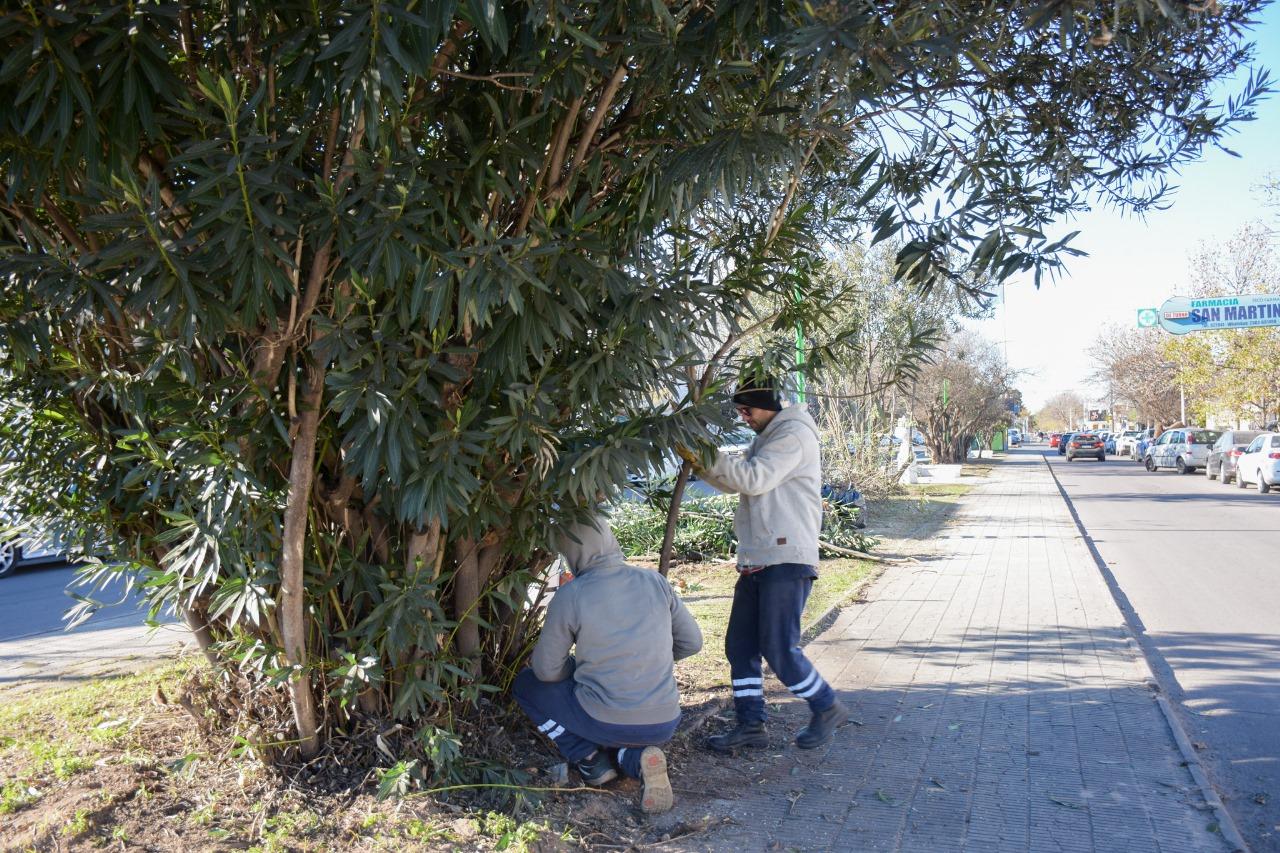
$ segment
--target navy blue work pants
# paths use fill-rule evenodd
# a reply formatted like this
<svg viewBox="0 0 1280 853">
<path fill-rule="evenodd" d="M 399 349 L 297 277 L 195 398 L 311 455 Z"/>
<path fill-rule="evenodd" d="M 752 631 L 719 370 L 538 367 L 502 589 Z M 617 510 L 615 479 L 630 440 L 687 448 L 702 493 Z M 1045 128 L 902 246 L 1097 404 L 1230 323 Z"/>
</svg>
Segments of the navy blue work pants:
<svg viewBox="0 0 1280 853">
<path fill-rule="evenodd" d="M 548 737 L 567 761 L 576 762 L 588 757 L 599 748 L 617 749 L 617 765 L 627 775 L 638 779 L 640 775 L 640 753 L 644 747 L 660 745 L 670 740 L 676 730 L 680 717 L 665 723 L 642 725 L 612 724 L 596 720 L 583 709 L 574 692 L 575 683 L 572 678 L 557 682 L 541 682 L 531 668 L 525 668 L 517 676 L 513 684 L 513 694 L 518 704 L 540 732 Z"/>
<path fill-rule="evenodd" d="M 815 573 L 812 568 L 793 564 L 779 564 L 754 573 L 741 575 L 736 585 L 725 643 L 726 656 L 730 664 L 735 710 L 739 722 L 764 722 L 766 718 L 764 698 L 762 660 L 767 661 L 772 671 L 794 695 L 807 701 L 813 712 L 823 711 L 835 704 L 835 694 L 800 649 L 802 612 L 811 590 Z"/>
</svg>

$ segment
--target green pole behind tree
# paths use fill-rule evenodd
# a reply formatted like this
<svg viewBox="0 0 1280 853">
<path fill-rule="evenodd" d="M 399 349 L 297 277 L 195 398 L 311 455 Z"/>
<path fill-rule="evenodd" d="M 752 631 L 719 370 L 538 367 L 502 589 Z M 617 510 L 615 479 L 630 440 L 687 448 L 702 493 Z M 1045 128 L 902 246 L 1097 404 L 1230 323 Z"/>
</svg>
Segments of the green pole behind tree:
<svg viewBox="0 0 1280 853">
<path fill-rule="evenodd" d="M 797 322 L 796 327 L 796 379 L 797 401 L 802 404 L 806 402 L 806 384 L 803 369 L 805 362 L 805 345 L 802 322 Z"/>
</svg>

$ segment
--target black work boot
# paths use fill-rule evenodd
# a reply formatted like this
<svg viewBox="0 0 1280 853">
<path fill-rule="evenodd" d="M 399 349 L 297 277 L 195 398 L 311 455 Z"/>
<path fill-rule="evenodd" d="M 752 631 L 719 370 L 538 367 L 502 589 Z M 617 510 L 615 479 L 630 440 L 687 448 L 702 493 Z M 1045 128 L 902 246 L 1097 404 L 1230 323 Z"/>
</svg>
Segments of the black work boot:
<svg viewBox="0 0 1280 853">
<path fill-rule="evenodd" d="M 584 783 L 590 786 L 601 786 L 617 778 L 618 773 L 606 751 L 602 749 L 598 749 L 590 756 L 573 763 Z"/>
<path fill-rule="evenodd" d="M 732 753 L 741 748 L 760 748 L 768 746 L 768 740 L 765 724 L 761 722 L 738 722 L 735 728 L 722 734 L 711 736 L 706 739 L 706 746 L 712 750 L 723 753 Z"/>
<path fill-rule="evenodd" d="M 835 730 L 849 720 L 849 710 L 837 699 L 831 707 L 819 712 L 813 712 L 809 724 L 799 732 L 796 738 L 796 743 L 799 748 L 806 749 L 815 748 L 829 741 Z"/>
</svg>

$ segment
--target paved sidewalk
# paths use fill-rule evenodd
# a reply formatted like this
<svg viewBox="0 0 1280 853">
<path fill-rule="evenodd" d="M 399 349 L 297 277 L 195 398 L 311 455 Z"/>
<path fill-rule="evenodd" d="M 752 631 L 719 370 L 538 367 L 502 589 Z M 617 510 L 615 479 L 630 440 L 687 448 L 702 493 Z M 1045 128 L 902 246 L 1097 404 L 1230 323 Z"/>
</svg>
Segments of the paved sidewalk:
<svg viewBox="0 0 1280 853">
<path fill-rule="evenodd" d="M 817 754 L 788 749 L 785 757 L 801 765 L 780 780 L 759 786 L 727 806 L 733 821 L 712 833 L 670 843 L 679 849 L 731 850 L 948 851 L 1229 851 L 1149 686 L 1150 674 L 1040 455 L 1015 454 L 994 467 L 989 480 L 963 501 L 953 521 L 937 536 L 938 555 L 917 565 L 893 566 L 868 592 L 869 603 L 848 608 L 809 648 L 810 656 L 851 707 L 855 721 Z M 784 715 L 797 729 L 804 706 L 784 698 Z"/>
<path fill-rule="evenodd" d="M 90 623 L 92 629 L 69 632 L 50 632 L 0 643 L 0 696 L 6 697 L 38 690 L 51 686 L 63 686 L 109 676 L 132 673 L 154 666 L 158 659 L 178 657 L 194 648 L 194 642 L 186 629 L 177 623 L 166 624 L 153 631 L 145 626 L 132 624 L 137 618 L 131 615 L 117 620 L 103 620 L 101 624 Z"/>
</svg>

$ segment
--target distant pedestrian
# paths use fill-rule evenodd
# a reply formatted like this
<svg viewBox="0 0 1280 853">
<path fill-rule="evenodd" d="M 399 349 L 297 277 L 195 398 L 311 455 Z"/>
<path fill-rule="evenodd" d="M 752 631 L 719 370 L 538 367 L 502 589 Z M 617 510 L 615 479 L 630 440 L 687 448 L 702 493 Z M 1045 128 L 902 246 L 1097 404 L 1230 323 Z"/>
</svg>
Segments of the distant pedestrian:
<svg viewBox="0 0 1280 853">
<path fill-rule="evenodd" d="M 774 382 L 766 376 L 741 383 L 733 399 L 739 416 L 758 435 L 744 456 L 718 454 L 714 464 L 700 474 L 711 487 L 741 495 L 735 518 L 739 572 L 725 642 L 730 671 L 737 726 L 728 732 L 708 738 L 707 745 L 715 751 L 731 752 L 739 748 L 768 746 L 762 660 L 793 694 L 809 703 L 811 721 L 795 738 L 799 748 L 814 748 L 826 742 L 850 714 L 800 648 L 802 613 L 817 574 L 822 509 L 818 430 L 804 406 L 783 407 Z M 680 456 L 696 462 L 693 453 L 680 447 Z"/>
</svg>

